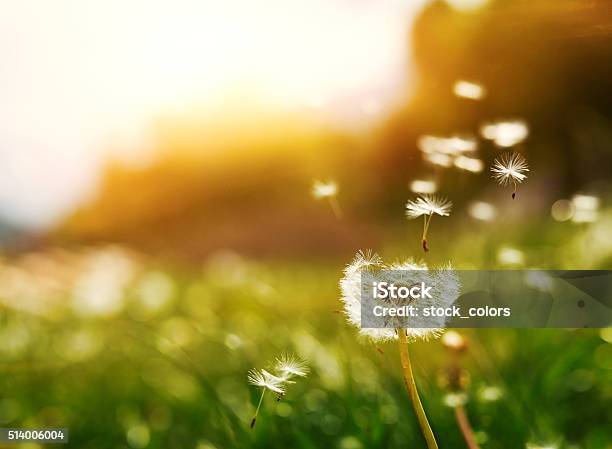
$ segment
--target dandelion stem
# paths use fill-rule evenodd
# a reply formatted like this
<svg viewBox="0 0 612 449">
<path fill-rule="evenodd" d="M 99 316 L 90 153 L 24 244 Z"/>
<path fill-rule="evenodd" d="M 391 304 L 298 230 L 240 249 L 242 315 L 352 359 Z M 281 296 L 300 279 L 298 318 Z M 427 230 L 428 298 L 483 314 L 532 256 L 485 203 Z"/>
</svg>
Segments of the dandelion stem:
<svg viewBox="0 0 612 449">
<path fill-rule="evenodd" d="M 399 340 L 399 349 L 401 362 L 405 384 L 407 389 L 422 432 L 427 444 L 428 449 L 438 449 L 438 446 L 424 410 L 417 389 L 412 371 L 408 348 L 408 344 L 406 334 L 404 329 L 397 329 Z"/>
<path fill-rule="evenodd" d="M 459 426 L 467 445 L 469 449 L 480 449 L 480 448 L 476 441 L 474 436 L 473 431 L 466 413 L 465 408 L 461 405 L 459 405 L 454 408 L 455 412 L 455 416 Z"/>
<path fill-rule="evenodd" d="M 262 393 L 256 410 L 251 422 L 250 428 L 253 428 L 255 425 L 258 414 L 263 401 L 264 396 L 266 389 L 267 388 L 262 388 Z"/>
<path fill-rule="evenodd" d="M 336 218 L 338 219 L 342 218 L 343 214 L 339 204 L 335 196 L 328 196 L 327 198 L 329 203 Z"/>
<path fill-rule="evenodd" d="M 429 250 L 427 239 L 427 235 L 430 223 L 433 216 L 433 212 L 432 214 L 424 215 L 424 222 L 422 240 L 422 245 L 425 252 L 428 252 Z"/>
</svg>

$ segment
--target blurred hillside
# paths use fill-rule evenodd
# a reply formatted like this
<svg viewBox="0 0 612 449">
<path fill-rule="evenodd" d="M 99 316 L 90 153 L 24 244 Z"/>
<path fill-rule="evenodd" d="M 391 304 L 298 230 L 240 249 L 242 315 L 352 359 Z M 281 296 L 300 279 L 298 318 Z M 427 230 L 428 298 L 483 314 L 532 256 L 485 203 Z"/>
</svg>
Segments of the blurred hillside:
<svg viewBox="0 0 612 449">
<path fill-rule="evenodd" d="M 303 120 L 279 115 L 272 116 L 254 110 L 248 118 L 213 119 L 207 114 L 195 115 L 186 120 L 164 122 L 158 128 L 157 158 L 151 166 L 133 167 L 118 164 L 108 167 L 102 189 L 92 203 L 79 210 L 57 230 L 56 237 L 65 243 L 81 243 L 105 241 L 126 242 L 145 250 L 188 258 L 198 258 L 214 249 L 237 248 L 248 254 L 263 256 L 287 256 L 293 254 L 324 254 L 331 249 L 344 248 L 350 252 L 364 238 L 375 239 L 372 227 L 365 224 L 354 226 L 336 218 L 325 203 L 314 202 L 311 196 L 311 185 L 314 178 L 335 178 L 340 182 L 349 181 L 355 172 L 363 172 L 365 152 L 355 140 Z M 351 198 L 341 193 L 341 199 L 356 210 L 363 194 L 356 191 Z"/>
<path fill-rule="evenodd" d="M 390 216 L 398 224 L 410 179 L 435 178 L 442 194 L 451 194 L 456 205 L 495 189 L 486 171 L 478 176 L 452 171 L 444 174 L 423 162 L 415 144 L 420 134 L 477 135 L 481 123 L 500 118 L 523 118 L 530 126 L 530 135 L 520 149 L 527 154 L 538 180 L 531 179 L 526 192 L 546 204 L 546 215 L 552 202 L 580 190 L 605 190 L 612 171 L 612 96 L 612 12 L 607 1 L 543 1 L 492 2 L 477 11 L 460 12 L 440 1 L 431 3 L 418 20 L 411 39 L 419 76 L 413 98 L 368 135 L 350 135 L 332 130 L 304 117 L 267 113 L 243 104 L 230 119 L 195 113 L 190 117 L 162 121 L 158 128 L 156 161 L 151 165 L 137 168 L 114 165 L 108 168 L 98 196 L 68 219 L 53 235 L 64 243 L 79 243 L 115 241 L 132 244 L 142 249 L 198 257 L 218 248 L 231 248 L 254 255 L 298 256 L 350 252 L 357 247 L 377 246 Z M 336 179 L 340 186 L 339 200 L 346 217 L 338 221 L 324 202 L 315 202 L 309 194 L 313 179 Z M 486 86 L 488 95 L 479 102 L 453 96 L 451 87 L 457 79 L 474 80 Z M 481 142 L 480 157 L 488 167 L 495 154 L 492 144 Z"/>
</svg>

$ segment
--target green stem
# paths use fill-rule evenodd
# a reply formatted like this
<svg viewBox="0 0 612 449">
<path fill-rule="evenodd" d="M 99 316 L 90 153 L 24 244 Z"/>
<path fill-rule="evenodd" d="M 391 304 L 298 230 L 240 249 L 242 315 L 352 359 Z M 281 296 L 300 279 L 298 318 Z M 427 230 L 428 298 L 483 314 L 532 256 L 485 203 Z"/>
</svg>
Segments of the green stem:
<svg viewBox="0 0 612 449">
<path fill-rule="evenodd" d="M 397 329 L 399 340 L 399 349 L 401 362 L 405 384 L 407 389 L 423 435 L 426 441 L 428 449 L 438 449 L 438 446 L 424 410 L 419 396 L 412 371 L 408 348 L 408 344 L 406 334 L 404 329 Z"/>
<path fill-rule="evenodd" d="M 255 425 L 256 421 L 264 396 L 266 389 L 267 388 L 262 388 L 262 392 L 257 408 L 253 417 L 251 423 L 250 427 L 253 428 Z"/>
</svg>

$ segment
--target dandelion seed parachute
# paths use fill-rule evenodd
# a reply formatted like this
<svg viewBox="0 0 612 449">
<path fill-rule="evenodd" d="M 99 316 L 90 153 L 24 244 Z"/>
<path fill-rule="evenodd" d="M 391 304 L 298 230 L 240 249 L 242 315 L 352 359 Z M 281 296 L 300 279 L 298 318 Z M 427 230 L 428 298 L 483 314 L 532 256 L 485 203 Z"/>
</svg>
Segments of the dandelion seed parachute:
<svg viewBox="0 0 612 449">
<path fill-rule="evenodd" d="M 529 172 L 529 167 L 525 158 L 518 153 L 503 153 L 502 155 L 495 159 L 491 167 L 492 177 L 502 186 L 506 186 L 512 184 L 514 187 L 512 198 L 514 199 L 516 195 L 517 184 L 522 183 L 527 177 L 527 172 Z"/>
<path fill-rule="evenodd" d="M 247 379 L 250 384 L 261 388 L 261 395 L 254 415 L 251 421 L 250 428 L 255 426 L 258 414 L 264 399 L 265 392 L 269 390 L 277 394 L 277 401 L 281 400 L 285 393 L 285 386 L 291 384 L 295 384 L 295 381 L 290 380 L 293 376 L 302 377 L 307 376 L 309 369 L 303 360 L 291 355 L 283 354 L 276 361 L 275 369 L 279 372 L 279 376 L 264 369 L 259 370 L 253 369 L 248 372 Z"/>
<path fill-rule="evenodd" d="M 288 379 L 294 376 L 302 377 L 306 377 L 309 373 L 309 369 L 305 362 L 298 358 L 292 355 L 287 354 L 283 354 L 278 358 L 276 360 L 276 368 L 281 374 L 283 378 Z"/>
<path fill-rule="evenodd" d="M 272 391 L 279 394 L 283 394 L 285 390 L 283 386 L 284 380 L 270 373 L 265 370 L 254 370 L 250 370 L 247 377 L 250 384 L 256 386 L 264 388 Z"/>
<path fill-rule="evenodd" d="M 423 195 L 418 197 L 414 200 L 408 201 L 406 205 L 406 215 L 410 220 L 424 215 L 424 223 L 422 239 L 422 245 L 425 252 L 429 251 L 427 236 L 430 223 L 433 215 L 448 216 L 452 207 L 452 203 L 446 198 L 434 195 Z"/>
<path fill-rule="evenodd" d="M 452 206 L 452 202 L 447 199 L 446 198 L 434 195 L 422 195 L 413 200 L 408 201 L 406 205 L 406 216 L 410 219 L 418 218 L 423 215 L 431 215 L 436 214 L 442 216 L 449 216 Z"/>
</svg>

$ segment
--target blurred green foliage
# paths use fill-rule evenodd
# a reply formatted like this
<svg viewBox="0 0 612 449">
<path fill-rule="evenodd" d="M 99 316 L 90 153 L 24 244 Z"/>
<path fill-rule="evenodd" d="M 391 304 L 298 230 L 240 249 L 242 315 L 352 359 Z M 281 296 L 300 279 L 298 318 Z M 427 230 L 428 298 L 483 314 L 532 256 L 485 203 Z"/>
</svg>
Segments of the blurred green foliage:
<svg viewBox="0 0 612 449">
<path fill-rule="evenodd" d="M 20 306 L 0 308 L 0 424 L 4 427 L 53 426 L 70 428 L 70 448 L 111 448 L 341 448 L 425 447 L 402 381 L 396 345 L 390 342 L 379 348 L 361 340 L 339 312 L 337 285 L 343 262 L 259 263 L 226 251 L 210 256 L 201 270 L 162 264 L 115 248 L 83 250 L 70 257 L 79 273 L 52 309 L 14 310 Z M 612 440 L 612 336 L 609 330 L 462 330 L 470 345 L 461 362 L 469 376 L 467 412 L 483 448 L 542 447 L 608 449 Z M 441 448 L 465 448 L 442 380 L 449 363 L 448 350 L 438 341 L 411 344 L 415 376 Z M 281 403 L 267 395 L 255 429 L 248 428 L 260 391 L 247 385 L 246 374 L 251 367 L 264 367 L 283 351 L 292 351 L 309 361 L 313 373 L 291 387 Z M 40 253 L 34 259 L 3 265 L 18 270 L 27 267 L 33 283 L 40 282 L 65 255 Z M 96 269 L 109 274 L 107 266 L 90 263 L 101 258 L 132 273 L 131 279 L 104 278 L 104 284 L 96 285 Z M 111 295 L 112 283 L 122 283 L 120 304 L 112 310 L 97 304 L 96 287 Z M 125 259 L 133 265 L 128 271 Z"/>
</svg>

